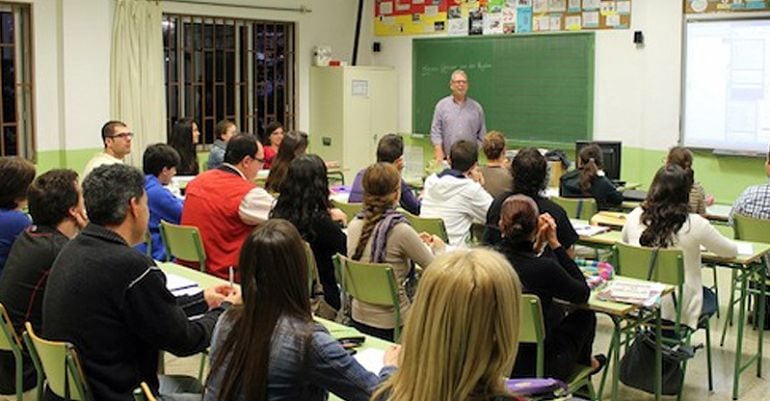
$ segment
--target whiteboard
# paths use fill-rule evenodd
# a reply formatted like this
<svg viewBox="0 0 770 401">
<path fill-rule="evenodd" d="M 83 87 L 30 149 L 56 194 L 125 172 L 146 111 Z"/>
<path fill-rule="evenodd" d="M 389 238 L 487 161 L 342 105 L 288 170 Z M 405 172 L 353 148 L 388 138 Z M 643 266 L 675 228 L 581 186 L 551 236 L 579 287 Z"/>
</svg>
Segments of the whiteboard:
<svg viewBox="0 0 770 401">
<path fill-rule="evenodd" d="M 683 76 L 684 103 L 683 108 L 683 142 L 685 146 L 720 150 L 763 153 L 767 151 L 770 140 L 770 19 L 735 19 L 731 20 L 688 20 L 685 26 L 685 64 Z"/>
</svg>

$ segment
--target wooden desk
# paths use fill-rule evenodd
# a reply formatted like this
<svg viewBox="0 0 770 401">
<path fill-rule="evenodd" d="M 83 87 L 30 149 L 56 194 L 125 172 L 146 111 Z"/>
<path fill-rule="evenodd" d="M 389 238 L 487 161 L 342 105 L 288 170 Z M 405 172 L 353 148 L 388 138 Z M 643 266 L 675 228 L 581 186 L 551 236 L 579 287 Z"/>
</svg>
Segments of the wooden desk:
<svg viewBox="0 0 770 401">
<path fill-rule="evenodd" d="M 335 322 L 317 317 L 313 319 L 324 326 L 330 333 L 333 337 L 338 338 L 356 336 L 361 336 L 365 338 L 364 343 L 359 347 L 355 349 L 360 352 L 371 348 L 381 350 L 385 350 L 394 344 L 387 341 L 360 333 L 355 328 L 342 325 Z M 168 262 L 159 264 L 160 269 L 165 273 L 183 277 L 198 283 L 201 288 L 205 288 L 216 285 L 228 284 L 226 280 L 183 266 L 173 263 Z M 332 393 L 329 393 L 329 400 L 336 401 L 341 401 L 341 399 Z M 374 374 L 379 374 L 379 372 L 374 372 Z"/>
</svg>

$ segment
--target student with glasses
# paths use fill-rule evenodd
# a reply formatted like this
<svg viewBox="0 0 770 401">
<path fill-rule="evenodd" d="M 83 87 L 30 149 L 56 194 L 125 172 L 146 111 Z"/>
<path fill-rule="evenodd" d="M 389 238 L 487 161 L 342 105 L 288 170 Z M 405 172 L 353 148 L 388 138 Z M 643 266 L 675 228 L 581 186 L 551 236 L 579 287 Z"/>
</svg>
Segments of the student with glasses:
<svg viewBox="0 0 770 401">
<path fill-rule="evenodd" d="M 82 176 L 84 178 L 95 168 L 102 165 L 124 163 L 124 159 L 131 151 L 131 143 L 134 136 L 125 123 L 116 120 L 112 120 L 103 125 L 101 132 L 104 147 L 103 151 L 93 156 L 87 163 Z"/>
<path fill-rule="evenodd" d="M 238 253 L 244 240 L 254 227 L 267 219 L 274 201 L 273 197 L 263 189 L 256 186 L 254 181 L 264 162 L 264 149 L 254 136 L 249 134 L 238 134 L 228 141 L 223 164 L 219 167 L 200 174 L 188 184 L 182 215 L 181 224 L 198 227 L 206 254 L 206 271 L 221 278 L 229 278 L 229 267 L 238 267 Z"/>
</svg>

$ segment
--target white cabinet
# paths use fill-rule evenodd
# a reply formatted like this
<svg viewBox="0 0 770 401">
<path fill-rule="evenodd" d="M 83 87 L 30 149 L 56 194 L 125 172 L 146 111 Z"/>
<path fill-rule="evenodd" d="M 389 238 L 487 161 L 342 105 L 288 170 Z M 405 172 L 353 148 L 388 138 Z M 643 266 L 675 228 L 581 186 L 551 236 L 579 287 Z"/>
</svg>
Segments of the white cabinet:
<svg viewBox="0 0 770 401">
<path fill-rule="evenodd" d="M 392 68 L 380 67 L 357 66 L 355 67 L 311 67 L 310 78 L 310 152 L 317 154 L 327 161 L 339 161 L 345 174 L 346 183 L 350 184 L 358 171 L 376 161 L 376 148 L 378 140 L 382 135 L 396 131 L 397 121 L 397 88 L 396 73 Z"/>
</svg>

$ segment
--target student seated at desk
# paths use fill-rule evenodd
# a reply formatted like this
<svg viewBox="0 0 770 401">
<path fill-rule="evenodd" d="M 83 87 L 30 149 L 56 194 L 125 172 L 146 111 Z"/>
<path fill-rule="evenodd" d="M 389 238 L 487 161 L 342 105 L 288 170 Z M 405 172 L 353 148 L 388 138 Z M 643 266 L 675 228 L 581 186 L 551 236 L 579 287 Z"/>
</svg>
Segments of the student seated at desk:
<svg viewBox="0 0 770 401">
<path fill-rule="evenodd" d="M 582 148 L 579 153 L 577 160 L 577 169 L 564 174 L 560 179 L 560 183 L 559 192 L 561 197 L 573 198 L 590 197 L 595 199 L 600 210 L 604 210 L 612 206 L 619 206 L 623 200 L 623 196 L 605 175 L 602 169 L 603 165 L 603 158 L 601 149 L 598 145 L 592 144 Z"/>
<path fill-rule="evenodd" d="M 1 273 L 13 243 L 18 235 L 31 224 L 30 218 L 22 210 L 27 198 L 27 191 L 35 176 L 35 165 L 20 157 L 13 156 L 11 157 L 0 157 L 0 273 Z"/>
<path fill-rule="evenodd" d="M 240 256 L 244 305 L 233 308 L 222 316 L 215 330 L 211 348 L 211 371 L 207 383 L 204 401 L 237 400 L 298 400 L 317 401 L 326 400 L 329 390 L 348 401 L 367 401 L 380 380 L 378 376 L 362 367 L 323 326 L 314 322 L 311 314 L 307 282 L 307 260 L 301 237 L 292 224 L 283 219 L 271 219 L 252 232 L 244 243 Z M 383 379 L 391 373 L 397 361 L 392 350 L 385 353 L 385 365 L 379 374 Z"/>
<path fill-rule="evenodd" d="M 207 162 L 207 169 L 213 169 L 219 167 L 224 161 L 224 157 L 225 155 L 227 142 L 236 134 L 236 124 L 229 120 L 225 119 L 220 121 L 219 121 L 215 127 L 215 134 L 217 138 L 210 150 Z"/>
<path fill-rule="evenodd" d="M 689 174 L 693 183 L 689 196 L 689 202 L 690 212 L 702 215 L 706 214 L 706 208 L 714 203 L 714 198 L 710 195 L 706 195 L 704 188 L 694 178 L 694 171 L 692 170 L 693 156 L 689 149 L 679 146 L 672 147 L 668 153 L 666 165 L 677 165 L 683 169 Z"/>
<path fill-rule="evenodd" d="M 566 380 L 577 365 L 592 366 L 597 372 L 607 360 L 603 355 L 592 357 L 592 346 L 595 335 L 596 319 L 594 312 L 580 309 L 566 314 L 564 309 L 553 303 L 553 297 L 577 304 L 586 304 L 590 295 L 590 290 L 581 271 L 559 242 L 556 233 L 556 223 L 548 213 L 540 214 L 536 203 L 529 197 L 522 195 L 512 195 L 503 202 L 499 226 L 503 238 L 496 248 L 505 255 L 519 276 L 524 292 L 536 295 L 540 298 L 545 326 L 545 351 L 544 362 L 545 376 Z M 535 377 L 536 348 L 534 344 L 523 344 L 520 350 L 513 372 L 513 377 Z M 542 251 L 547 245 L 556 256 L 556 260 L 542 256 Z"/>
<path fill-rule="evenodd" d="M 332 258 L 338 253 L 347 254 L 346 242 L 347 238 L 337 221 L 345 224 L 345 215 L 338 209 L 332 209 L 330 203 L 327 170 L 323 161 L 319 156 L 313 154 L 300 156 L 291 162 L 283 189 L 270 215 L 271 218 L 283 218 L 294 224 L 304 239 L 309 243 L 314 255 L 324 294 L 324 301 L 336 311 L 341 307 L 341 301 Z"/>
<path fill-rule="evenodd" d="M 405 326 L 400 355 L 400 368 L 373 394 L 372 401 L 448 400 L 473 400 L 500 401 L 517 399 L 506 387 L 504 381 L 510 372 L 517 353 L 521 292 L 519 281 L 509 263 L 498 253 L 482 248 L 447 253 L 437 258 L 423 276 L 420 285 L 420 296 L 416 298 L 412 313 Z"/>
<path fill-rule="evenodd" d="M 454 143 L 450 148 L 449 161 L 451 167 L 428 177 L 425 182 L 421 211 L 421 216 L 426 217 L 441 218 L 445 226 L 450 245 L 457 247 L 465 247 L 470 239 L 470 230 L 473 222 L 483 222 L 493 199 L 483 188 L 484 179 L 478 168 L 478 149 L 475 142 L 461 140 Z"/>
<path fill-rule="evenodd" d="M 491 131 L 484 136 L 482 149 L 487 159 L 487 164 L 479 168 L 484 179 L 483 188 L 494 198 L 512 189 L 512 182 L 513 178 L 510 169 L 510 163 L 506 156 L 506 152 L 505 139 L 502 133 L 495 131 Z"/>
<path fill-rule="evenodd" d="M 416 232 L 401 213 L 395 210 L 400 191 L 400 175 L 396 167 L 390 163 L 377 163 L 366 169 L 363 179 L 364 197 L 362 217 L 358 217 L 349 223 L 347 248 L 349 257 L 353 260 L 371 263 L 389 263 L 393 268 L 399 292 L 401 316 L 406 319 L 411 304 L 403 285 L 412 268 L 412 262 L 426 268 L 433 260 L 433 252 L 441 252 L 444 248 L 444 242 L 434 235 Z M 352 308 L 352 316 L 353 324 L 359 331 L 391 341 L 394 334 L 394 308 L 375 305 L 353 299 Z M 432 247 L 425 246 L 424 242 Z"/>
<path fill-rule="evenodd" d="M 684 259 L 684 294 L 677 294 L 677 302 L 682 302 L 682 323 L 695 330 L 702 309 L 704 298 L 701 276 L 701 246 L 718 255 L 729 258 L 737 256 L 737 244 L 720 234 L 703 216 L 689 212 L 689 196 L 692 183 L 690 174 L 677 165 L 667 165 L 658 170 L 652 183 L 646 199 L 641 207 L 637 207 L 628 215 L 622 231 L 622 240 L 626 243 L 655 248 L 675 247 L 682 250 Z M 662 302 L 662 317 L 673 322 L 676 316 L 673 298 L 667 296 Z"/>
<path fill-rule="evenodd" d="M 177 169 L 177 173 L 181 175 L 197 175 L 199 172 L 199 166 L 197 158 L 196 147 L 199 141 L 200 135 L 197 124 L 192 118 L 182 118 L 175 123 L 169 137 L 168 144 L 178 151 L 180 158 L 180 163 Z"/>
<path fill-rule="evenodd" d="M 180 162 L 179 154 L 174 148 L 165 144 L 159 143 L 148 146 L 143 155 L 143 171 L 145 175 L 145 190 L 147 194 L 150 213 L 148 230 L 151 237 L 151 253 L 154 260 L 165 261 L 167 257 L 160 233 L 160 224 L 161 220 L 174 224 L 180 224 L 183 207 L 183 201 L 172 193 L 167 187 L 176 173 L 176 169 Z M 147 244 L 143 242 L 135 247 L 142 253 L 147 253 Z"/>
<path fill-rule="evenodd" d="M 382 137 L 378 143 L 377 154 L 377 162 L 385 162 L 394 164 L 398 169 L 400 173 L 403 172 L 404 164 L 403 154 L 404 146 L 402 136 L 394 134 L 387 134 Z M 416 197 L 411 189 L 401 177 L 401 195 L 399 201 L 401 207 L 410 213 L 416 215 L 420 215 L 420 200 Z M 364 191 L 362 184 L 363 175 L 366 169 L 362 169 L 356 176 L 351 187 L 348 203 L 362 203 Z"/>
<path fill-rule="evenodd" d="M 0 279 L 0 301 L 6 309 L 16 333 L 20 336 L 24 329 L 25 322 L 30 322 L 35 332 L 42 333 L 42 313 L 43 295 L 47 278 L 54 261 L 64 246 L 84 228 L 87 223 L 82 193 L 75 170 L 53 169 L 37 177 L 28 190 L 29 212 L 36 224 L 28 227 L 15 241 Z M 3 350 L 0 353 L 0 394 L 15 394 L 15 359 L 11 351 Z M 36 372 L 31 358 L 25 347 L 22 351 L 23 390 L 30 390 L 35 386 Z M 0 399 L 8 399 L 1 395 Z"/>
<path fill-rule="evenodd" d="M 733 215 L 740 214 L 759 219 L 770 219 L 770 183 L 766 183 L 747 187 L 734 203 L 730 215 L 730 221 L 732 225 Z M 766 175 L 770 178 L 770 152 L 769 150 L 764 166 Z"/>
<path fill-rule="evenodd" d="M 513 177 L 513 187 L 512 191 L 504 193 L 495 199 L 488 211 L 483 239 L 485 245 L 493 246 L 500 242 L 501 237 L 499 228 L 500 214 L 502 204 L 510 195 L 519 194 L 525 195 L 533 199 L 537 205 L 540 213 L 547 213 L 555 220 L 557 227 L 557 237 L 560 243 L 571 257 L 574 253 L 574 245 L 579 238 L 563 208 L 549 200 L 542 195 L 546 187 L 548 174 L 547 169 L 547 161 L 537 148 L 524 148 L 518 152 L 511 165 Z"/>
<path fill-rule="evenodd" d="M 301 155 L 305 154 L 308 144 L 308 137 L 306 133 L 298 131 L 289 131 L 283 137 L 277 154 L 275 157 L 268 176 L 265 183 L 265 190 L 272 193 L 280 193 L 283 184 L 290 164 L 292 160 Z"/>
<path fill-rule="evenodd" d="M 265 148 L 265 162 L 264 169 L 271 169 L 274 160 L 278 152 L 284 136 L 284 129 L 282 123 L 277 121 L 274 121 L 265 127 L 264 138 L 262 138 L 262 142 Z"/>
</svg>

